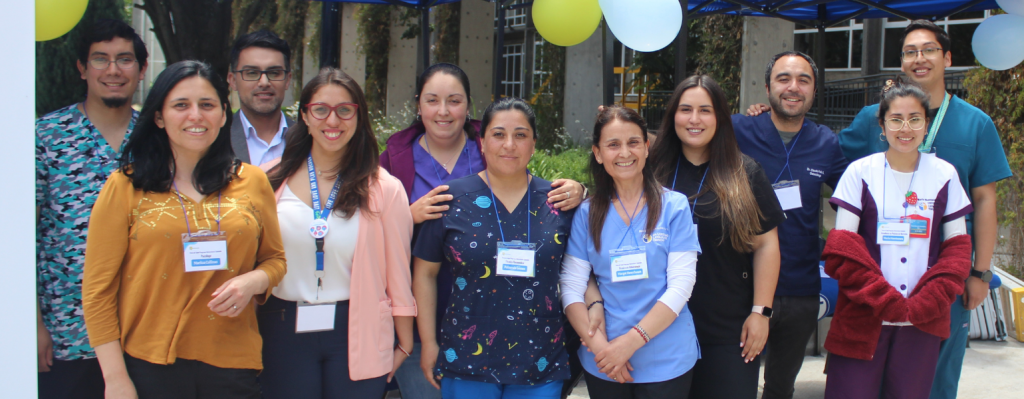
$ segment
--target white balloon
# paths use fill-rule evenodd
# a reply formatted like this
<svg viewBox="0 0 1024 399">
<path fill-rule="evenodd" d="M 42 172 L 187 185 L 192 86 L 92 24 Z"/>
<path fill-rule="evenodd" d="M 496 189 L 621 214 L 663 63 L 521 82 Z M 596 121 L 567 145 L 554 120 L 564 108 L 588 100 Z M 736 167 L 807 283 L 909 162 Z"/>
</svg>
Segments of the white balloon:
<svg viewBox="0 0 1024 399">
<path fill-rule="evenodd" d="M 1009 69 L 1024 61 L 1024 16 L 1009 14 L 1002 14 L 993 16 L 983 21 L 976 30 L 973 37 L 972 45 L 975 56 L 982 65 L 993 70 L 1004 70 Z"/>
<path fill-rule="evenodd" d="M 996 1 L 1000 8 L 1010 14 L 1014 14 L 1020 16 L 1024 16 L 1024 0 L 998 0 Z"/>
<path fill-rule="evenodd" d="M 682 23 L 682 10 L 680 4 L 677 0 L 598 0 L 609 28 L 618 40 L 626 46 L 635 50 L 643 52 L 651 52 L 659 50 L 674 42 L 680 30 Z"/>
</svg>

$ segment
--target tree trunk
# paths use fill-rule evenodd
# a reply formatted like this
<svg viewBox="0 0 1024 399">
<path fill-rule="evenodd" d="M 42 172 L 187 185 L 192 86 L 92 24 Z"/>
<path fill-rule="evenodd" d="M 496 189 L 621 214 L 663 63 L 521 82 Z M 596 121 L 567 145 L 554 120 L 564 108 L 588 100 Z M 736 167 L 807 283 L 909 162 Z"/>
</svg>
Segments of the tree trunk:
<svg viewBox="0 0 1024 399">
<path fill-rule="evenodd" d="M 229 67 L 230 56 L 229 51 L 232 26 L 232 0 L 146 0 L 143 4 L 135 6 L 144 10 L 153 23 L 153 30 L 161 46 L 168 64 L 184 60 L 199 60 L 209 63 L 222 77 L 226 77 Z"/>
</svg>

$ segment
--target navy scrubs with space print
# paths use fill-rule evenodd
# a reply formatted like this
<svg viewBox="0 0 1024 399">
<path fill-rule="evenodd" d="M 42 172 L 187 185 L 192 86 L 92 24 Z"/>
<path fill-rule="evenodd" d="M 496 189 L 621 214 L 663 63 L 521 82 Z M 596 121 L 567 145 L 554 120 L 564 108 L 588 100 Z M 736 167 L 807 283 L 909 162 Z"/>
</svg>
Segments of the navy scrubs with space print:
<svg viewBox="0 0 1024 399">
<path fill-rule="evenodd" d="M 453 200 L 442 204 L 450 207 L 441 218 L 424 222 L 414 246 L 413 255 L 429 262 L 441 262 L 441 268 L 450 268 L 454 277 L 452 293 L 438 332 L 439 354 L 434 374 L 449 378 L 499 384 L 532 385 L 562 380 L 570 378 L 565 340 L 564 319 L 557 292 L 561 264 L 572 222 L 572 212 L 560 211 L 547 202 L 547 194 L 552 189 L 549 181 L 533 177 L 526 194 L 511 213 L 500 202 L 495 204 L 487 184 L 476 174 L 448 182 Z M 503 233 L 506 241 L 517 240 L 536 243 L 535 278 L 496 276 L 495 265 L 498 244 Z"/>
</svg>

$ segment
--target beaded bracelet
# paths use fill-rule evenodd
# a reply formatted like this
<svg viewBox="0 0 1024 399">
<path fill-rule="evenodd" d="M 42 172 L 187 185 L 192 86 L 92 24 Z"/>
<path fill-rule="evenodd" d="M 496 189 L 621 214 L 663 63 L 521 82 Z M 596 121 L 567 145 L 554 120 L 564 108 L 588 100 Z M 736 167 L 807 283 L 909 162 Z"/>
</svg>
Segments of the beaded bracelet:
<svg viewBox="0 0 1024 399">
<path fill-rule="evenodd" d="M 650 338 L 649 336 L 643 328 L 638 324 L 634 326 L 633 325 L 633 329 L 639 333 L 646 343 L 650 342 Z"/>
<path fill-rule="evenodd" d="M 598 300 L 593 302 L 591 302 L 587 307 L 588 312 L 594 305 L 599 304 L 604 304 L 603 300 Z"/>
</svg>

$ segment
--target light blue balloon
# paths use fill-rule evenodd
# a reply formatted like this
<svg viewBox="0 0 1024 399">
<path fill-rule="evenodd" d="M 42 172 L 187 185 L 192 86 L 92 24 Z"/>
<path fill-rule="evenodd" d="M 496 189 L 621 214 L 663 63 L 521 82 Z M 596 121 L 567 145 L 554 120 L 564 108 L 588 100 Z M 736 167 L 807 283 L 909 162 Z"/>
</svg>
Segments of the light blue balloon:
<svg viewBox="0 0 1024 399">
<path fill-rule="evenodd" d="M 972 45 L 975 56 L 982 65 L 993 70 L 1004 70 L 1012 68 L 1024 61 L 1024 17 L 1011 14 L 1002 14 L 993 16 L 983 21 L 975 31 L 972 41 Z"/>
<path fill-rule="evenodd" d="M 616 38 L 627 47 L 643 52 L 651 52 L 659 50 L 674 42 L 680 30 L 682 23 L 682 10 L 680 4 L 677 0 L 598 0 L 609 28 Z"/>
</svg>

